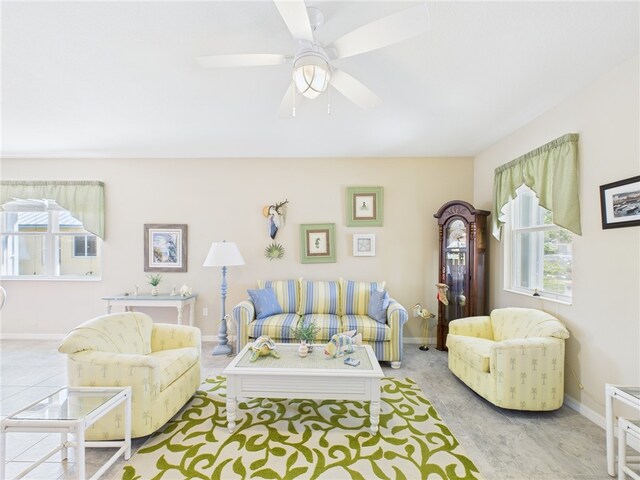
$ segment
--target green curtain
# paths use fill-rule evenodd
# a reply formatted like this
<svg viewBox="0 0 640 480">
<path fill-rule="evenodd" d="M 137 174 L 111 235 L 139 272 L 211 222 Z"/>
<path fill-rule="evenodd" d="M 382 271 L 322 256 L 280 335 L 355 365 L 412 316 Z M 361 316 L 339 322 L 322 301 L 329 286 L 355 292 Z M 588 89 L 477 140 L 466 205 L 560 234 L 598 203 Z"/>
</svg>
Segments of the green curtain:
<svg viewBox="0 0 640 480">
<path fill-rule="evenodd" d="M 69 211 L 73 217 L 81 221 L 85 229 L 103 239 L 105 218 L 104 207 L 104 182 L 92 181 L 0 181 L 0 206 L 14 198 L 25 199 L 49 199 L 54 200 L 62 207 Z"/>
<path fill-rule="evenodd" d="M 494 198 L 492 214 L 492 232 L 495 238 L 500 240 L 502 225 L 504 225 L 504 214 L 502 210 L 510 200 L 515 198 L 517 188 L 524 184 L 536 193 L 541 206 L 553 212 L 553 223 L 581 236 L 579 196 L 578 134 L 572 132 L 554 140 L 508 163 L 496 168 L 494 182 Z"/>
</svg>

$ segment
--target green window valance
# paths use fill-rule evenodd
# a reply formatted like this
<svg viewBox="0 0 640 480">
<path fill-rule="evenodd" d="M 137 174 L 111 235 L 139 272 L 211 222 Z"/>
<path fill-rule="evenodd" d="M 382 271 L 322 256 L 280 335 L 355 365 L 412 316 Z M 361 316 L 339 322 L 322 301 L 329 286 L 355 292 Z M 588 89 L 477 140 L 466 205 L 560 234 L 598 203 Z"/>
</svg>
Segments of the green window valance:
<svg viewBox="0 0 640 480">
<path fill-rule="evenodd" d="M 73 217 L 81 221 L 85 229 L 103 239 L 105 218 L 104 209 L 104 183 L 97 181 L 0 181 L 0 206 L 14 198 L 25 199 L 49 199 L 54 200 L 62 207 L 69 211 Z"/>
<path fill-rule="evenodd" d="M 581 236 L 581 229 L 579 199 L 578 134 L 570 133 L 554 140 L 512 161 L 496 168 L 494 182 L 494 198 L 492 216 L 492 232 L 495 238 L 500 240 L 501 230 L 504 223 L 504 214 L 502 210 L 509 201 L 515 198 L 517 188 L 524 184 L 536 193 L 541 206 L 553 212 L 553 223 Z"/>
</svg>

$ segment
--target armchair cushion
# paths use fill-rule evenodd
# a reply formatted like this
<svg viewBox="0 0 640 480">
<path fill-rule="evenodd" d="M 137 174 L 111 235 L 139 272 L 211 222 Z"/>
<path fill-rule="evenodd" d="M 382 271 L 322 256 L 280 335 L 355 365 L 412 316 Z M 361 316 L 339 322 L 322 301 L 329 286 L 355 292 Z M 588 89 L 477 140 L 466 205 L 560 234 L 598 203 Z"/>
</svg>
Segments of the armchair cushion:
<svg viewBox="0 0 640 480">
<path fill-rule="evenodd" d="M 449 334 L 447 337 L 447 345 L 450 349 L 455 351 L 458 356 L 470 366 L 479 371 L 486 372 L 490 372 L 490 365 L 491 347 L 497 342 L 482 338 L 472 338 Z"/>
<path fill-rule="evenodd" d="M 255 307 L 256 314 L 256 318 L 260 319 L 268 317 L 272 315 L 284 313 L 279 303 L 274 290 L 271 288 L 262 288 L 264 289 L 248 290 L 247 291 L 251 298 Z"/>
<path fill-rule="evenodd" d="M 258 281 L 258 288 L 271 288 L 274 290 L 279 303 L 282 308 L 282 313 L 297 313 L 300 298 L 299 285 L 299 280 L 268 280 L 266 281 Z"/>
</svg>

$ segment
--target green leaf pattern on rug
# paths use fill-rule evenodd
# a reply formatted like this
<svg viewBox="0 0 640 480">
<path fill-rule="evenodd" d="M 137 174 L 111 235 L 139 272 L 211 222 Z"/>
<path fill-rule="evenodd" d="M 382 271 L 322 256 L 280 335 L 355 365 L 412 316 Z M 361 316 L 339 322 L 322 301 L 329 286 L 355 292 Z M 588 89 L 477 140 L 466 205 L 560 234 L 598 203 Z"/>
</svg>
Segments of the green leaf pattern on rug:
<svg viewBox="0 0 640 480">
<path fill-rule="evenodd" d="M 481 479 L 480 474 L 471 460 L 462 453 L 458 442 L 412 379 L 383 378 L 381 382 L 381 410 L 378 436 L 369 432 L 369 403 L 356 401 L 260 399 L 249 399 L 238 404 L 236 431 L 230 435 L 227 429 L 225 377 L 218 376 L 207 380 L 193 398 L 163 429 L 152 436 L 123 469 L 122 480 L 153 479 L 234 479 L 255 478 L 285 480 L 294 479 L 349 479 L 360 480 L 383 479 Z"/>
</svg>

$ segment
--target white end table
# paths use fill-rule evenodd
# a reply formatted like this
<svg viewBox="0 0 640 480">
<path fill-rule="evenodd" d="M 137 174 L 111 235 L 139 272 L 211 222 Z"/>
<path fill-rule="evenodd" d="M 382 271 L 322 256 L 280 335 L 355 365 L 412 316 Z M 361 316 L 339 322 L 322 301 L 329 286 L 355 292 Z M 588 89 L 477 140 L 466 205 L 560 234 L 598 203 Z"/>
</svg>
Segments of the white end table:
<svg viewBox="0 0 640 480">
<path fill-rule="evenodd" d="M 636 386 L 624 386 L 609 384 L 605 384 L 605 390 L 606 402 L 605 406 L 606 420 L 606 438 L 607 468 L 609 476 L 616 476 L 616 466 L 614 436 L 614 414 L 613 407 L 614 399 L 631 406 L 637 408 L 640 414 L 640 387 Z"/>
<path fill-rule="evenodd" d="M 129 459 L 131 455 L 131 387 L 125 387 L 64 387 L 2 420 L 0 424 L 0 480 L 5 480 L 6 458 L 6 434 L 14 432 L 49 433 L 61 433 L 61 443 L 19 474 L 16 478 L 22 478 L 60 450 L 64 461 L 67 457 L 67 448 L 76 447 L 77 466 L 77 480 L 85 480 L 85 447 L 119 447 L 115 454 L 92 476 L 91 480 L 98 479 L 124 452 L 124 458 Z M 124 441 L 85 441 L 85 429 L 119 405 L 124 403 L 125 407 L 122 421 Z M 68 441 L 67 434 L 74 435 L 74 441 Z"/>
</svg>

